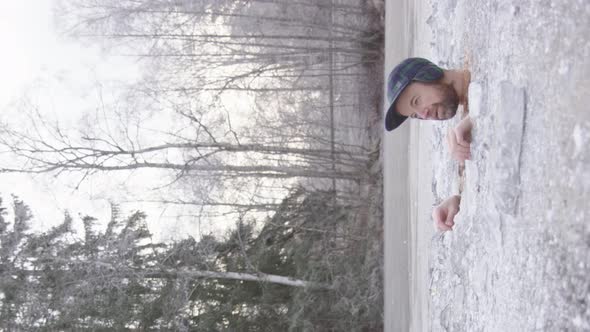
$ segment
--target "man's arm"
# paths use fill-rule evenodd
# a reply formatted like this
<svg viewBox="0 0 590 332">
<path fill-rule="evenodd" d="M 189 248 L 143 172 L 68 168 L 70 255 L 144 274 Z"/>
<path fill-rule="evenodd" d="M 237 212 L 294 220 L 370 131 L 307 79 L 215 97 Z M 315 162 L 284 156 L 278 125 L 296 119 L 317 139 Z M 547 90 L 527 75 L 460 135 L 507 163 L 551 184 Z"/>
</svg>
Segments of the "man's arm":
<svg viewBox="0 0 590 332">
<path fill-rule="evenodd" d="M 453 229 L 454 223 L 454 218 L 460 209 L 460 203 L 461 197 L 457 194 L 446 199 L 440 204 L 433 209 L 432 216 L 434 220 L 435 227 L 439 230 L 444 231 L 448 231 Z"/>
<path fill-rule="evenodd" d="M 467 116 L 458 123 L 454 128 L 450 129 L 447 135 L 447 142 L 450 152 L 454 159 L 455 159 L 462 163 L 466 160 L 471 158 L 470 148 L 471 138 L 471 132 L 473 124 L 469 116 Z"/>
</svg>

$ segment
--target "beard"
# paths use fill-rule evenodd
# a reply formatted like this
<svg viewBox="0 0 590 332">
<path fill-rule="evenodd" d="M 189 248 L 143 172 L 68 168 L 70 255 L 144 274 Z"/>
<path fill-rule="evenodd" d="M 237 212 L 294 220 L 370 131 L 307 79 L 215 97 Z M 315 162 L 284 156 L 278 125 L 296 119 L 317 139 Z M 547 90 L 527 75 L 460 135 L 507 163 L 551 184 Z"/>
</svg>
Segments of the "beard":
<svg viewBox="0 0 590 332">
<path fill-rule="evenodd" d="M 436 89 L 441 93 L 442 97 L 442 101 L 434 105 L 437 107 L 437 120 L 444 120 L 452 118 L 456 113 L 458 108 L 459 102 L 459 98 L 453 87 L 449 84 L 436 83 Z"/>
</svg>

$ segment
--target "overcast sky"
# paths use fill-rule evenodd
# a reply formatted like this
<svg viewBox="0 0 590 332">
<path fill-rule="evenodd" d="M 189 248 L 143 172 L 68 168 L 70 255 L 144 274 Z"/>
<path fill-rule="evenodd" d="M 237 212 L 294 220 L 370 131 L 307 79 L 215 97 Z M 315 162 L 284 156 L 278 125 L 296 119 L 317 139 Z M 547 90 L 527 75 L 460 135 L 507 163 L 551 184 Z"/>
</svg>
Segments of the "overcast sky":
<svg viewBox="0 0 590 332">
<path fill-rule="evenodd" d="M 3 47 L 0 64 L 1 81 L 0 100 L 3 121 L 11 121 L 15 111 L 12 105 L 26 93 L 33 93 L 37 101 L 46 107 L 41 107 L 41 112 L 59 112 L 63 117 L 72 118 L 79 100 L 73 90 L 65 88 L 72 82 L 83 80 L 75 75 L 83 73 L 78 67 L 99 55 L 86 48 L 82 48 L 72 43 L 66 43 L 57 36 L 53 26 L 50 0 L 0 1 L 0 43 Z M 15 194 L 25 201 L 32 209 L 36 217 L 35 227 L 44 228 L 61 220 L 66 209 L 70 210 L 74 216 L 80 213 L 104 213 L 104 203 L 94 202 L 81 198 L 79 194 L 57 184 L 49 182 L 44 176 L 34 178 L 26 175 L 10 174 L 0 174 L 1 192 L 7 204 L 10 194 Z M 64 83 L 62 89 L 54 84 L 60 81 Z M 8 158 L 4 153 L 0 158 L 4 159 Z"/>
<path fill-rule="evenodd" d="M 98 47 L 83 46 L 75 42 L 58 36 L 54 28 L 51 0 L 0 1 L 0 43 L 3 47 L 0 57 L 0 106 L 2 110 L 0 117 L 1 121 L 11 121 L 16 117 L 14 104 L 26 94 L 40 106 L 40 111 L 49 118 L 58 118 L 62 124 L 74 126 L 78 123 L 82 110 L 96 105 L 96 83 L 111 80 L 132 79 L 138 75 L 137 66 L 122 57 L 113 58 L 101 53 Z M 102 220 L 108 220 L 110 213 L 108 199 L 119 201 L 128 199 L 131 194 L 123 188 L 113 187 L 102 179 L 90 179 L 78 190 L 73 189 L 77 180 L 64 177 L 56 179 L 44 175 L 35 177 L 16 174 L 0 174 L 1 191 L 5 206 L 10 200 L 10 194 L 17 195 L 31 207 L 35 216 L 35 229 L 44 229 L 61 221 L 66 210 L 74 216 L 90 214 Z M 136 206 L 148 213 L 151 230 L 164 239 L 186 234 L 187 227 L 177 221 L 167 219 L 165 211 L 147 206 Z M 2 163 L 7 162 L 7 156 L 4 152 L 0 157 Z M 149 178 L 142 182 L 149 188 L 150 184 Z"/>
</svg>

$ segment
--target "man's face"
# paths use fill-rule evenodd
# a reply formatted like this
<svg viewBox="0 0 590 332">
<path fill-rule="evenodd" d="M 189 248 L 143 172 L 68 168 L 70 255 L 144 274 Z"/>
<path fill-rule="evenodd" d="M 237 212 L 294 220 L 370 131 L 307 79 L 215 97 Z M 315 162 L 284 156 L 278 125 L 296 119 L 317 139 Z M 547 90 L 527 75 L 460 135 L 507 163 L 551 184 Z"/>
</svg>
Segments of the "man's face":
<svg viewBox="0 0 590 332">
<path fill-rule="evenodd" d="M 399 114 L 409 117 L 414 118 L 434 120 L 445 120 L 455 116 L 459 102 L 459 98 L 452 86 L 442 83 L 427 83 L 414 81 L 405 88 L 396 100 L 396 109 Z"/>
</svg>

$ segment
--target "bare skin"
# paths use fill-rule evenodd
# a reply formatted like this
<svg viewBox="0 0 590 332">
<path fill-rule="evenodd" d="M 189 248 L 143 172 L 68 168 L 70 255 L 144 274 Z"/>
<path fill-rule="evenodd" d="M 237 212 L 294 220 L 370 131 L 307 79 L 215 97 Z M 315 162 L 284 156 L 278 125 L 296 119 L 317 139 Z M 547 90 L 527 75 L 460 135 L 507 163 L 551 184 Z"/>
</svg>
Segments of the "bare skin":
<svg viewBox="0 0 590 332">
<path fill-rule="evenodd" d="M 467 95 L 470 76 L 469 71 L 451 70 L 444 70 L 444 75 L 441 81 L 434 83 L 413 82 L 401 93 L 396 102 L 396 109 L 398 113 L 408 117 L 426 120 L 445 120 L 455 116 L 459 104 L 463 104 L 465 110 L 467 106 Z M 471 131 L 474 125 L 467 115 L 453 128 L 447 133 L 447 144 L 452 157 L 462 164 L 471 158 L 470 146 L 471 142 Z M 451 231 L 455 225 L 454 218 L 460 210 L 460 195 L 455 195 L 447 198 L 433 209 L 432 215 L 436 229 L 443 231 Z"/>
<path fill-rule="evenodd" d="M 471 132 L 473 125 L 471 120 L 468 115 L 458 123 L 454 128 L 450 129 L 447 135 L 447 144 L 450 152 L 453 158 L 462 163 L 466 160 L 472 159 L 471 158 L 470 146 L 471 142 Z"/>
<path fill-rule="evenodd" d="M 470 145 L 471 141 L 471 132 L 473 124 L 468 115 L 460 121 L 454 128 L 450 129 L 447 135 L 447 142 L 451 155 L 462 164 L 463 164 L 465 160 L 471 159 Z M 460 210 L 460 195 L 453 195 L 446 199 L 433 209 L 432 215 L 435 227 L 440 231 L 451 231 L 455 224 L 454 219 L 456 215 Z M 462 172 L 460 167 L 460 176 L 463 176 Z M 462 191 L 461 186 L 460 184 L 460 191 Z"/>
<path fill-rule="evenodd" d="M 471 158 L 470 148 L 471 138 L 471 132 L 473 124 L 469 117 L 464 117 L 456 127 L 449 130 L 447 137 L 447 141 L 451 155 L 462 164 L 467 160 Z M 460 195 L 453 195 L 446 199 L 433 209 L 432 215 L 436 229 L 443 232 L 452 230 L 454 225 L 454 218 L 460 210 Z"/>
<path fill-rule="evenodd" d="M 427 83 L 416 81 L 409 84 L 402 92 L 396 100 L 396 111 L 400 114 L 412 118 L 436 120 L 445 120 L 450 118 L 455 115 L 458 104 L 466 102 L 469 73 L 468 71 L 452 70 L 443 70 L 444 75 L 437 83 Z M 443 110 L 444 106 L 449 103 L 456 104 L 454 109 L 448 112 Z"/>
<path fill-rule="evenodd" d="M 395 106 L 398 113 L 407 117 L 425 120 L 444 120 L 449 119 L 456 115 L 459 103 L 463 105 L 465 110 L 467 109 L 467 95 L 470 78 L 470 73 L 466 70 L 443 70 L 444 75 L 438 82 L 430 83 L 415 81 L 408 85 L 397 98 Z M 447 133 L 447 144 L 452 157 L 462 164 L 471 158 L 470 146 L 471 142 L 471 132 L 473 124 L 470 118 L 466 116 L 453 128 Z M 436 229 L 442 231 L 449 231 L 453 229 L 455 217 L 460 209 L 460 195 L 455 195 L 447 198 L 433 209 L 432 215 Z"/>
<path fill-rule="evenodd" d="M 451 155 L 462 164 L 467 160 L 471 158 L 470 146 L 471 140 L 471 132 L 473 125 L 471 119 L 467 116 L 458 123 L 454 128 L 450 129 L 447 135 L 447 142 Z M 454 195 L 446 199 L 433 209 L 432 215 L 435 227 L 440 231 L 451 231 L 454 225 L 454 219 L 456 215 L 460 210 L 460 195 Z"/>
<path fill-rule="evenodd" d="M 399 96 L 396 102 L 396 111 L 400 114 L 408 117 L 426 120 L 445 120 L 455 116 L 459 104 L 463 104 L 465 109 L 467 102 L 467 94 L 470 77 L 469 71 L 463 70 L 443 70 L 444 75 L 442 79 L 435 83 L 427 83 L 415 81 L 408 85 Z M 447 138 L 447 144 L 452 157 L 462 163 L 466 160 L 470 159 L 470 134 L 472 127 L 472 120 L 468 117 L 464 117 L 456 127 L 449 131 Z"/>
<path fill-rule="evenodd" d="M 459 195 L 455 195 L 446 199 L 433 209 L 432 215 L 434 222 L 436 228 L 441 231 L 450 231 L 455 224 L 454 219 L 456 215 L 460 210 L 460 199 L 461 199 Z"/>
</svg>

